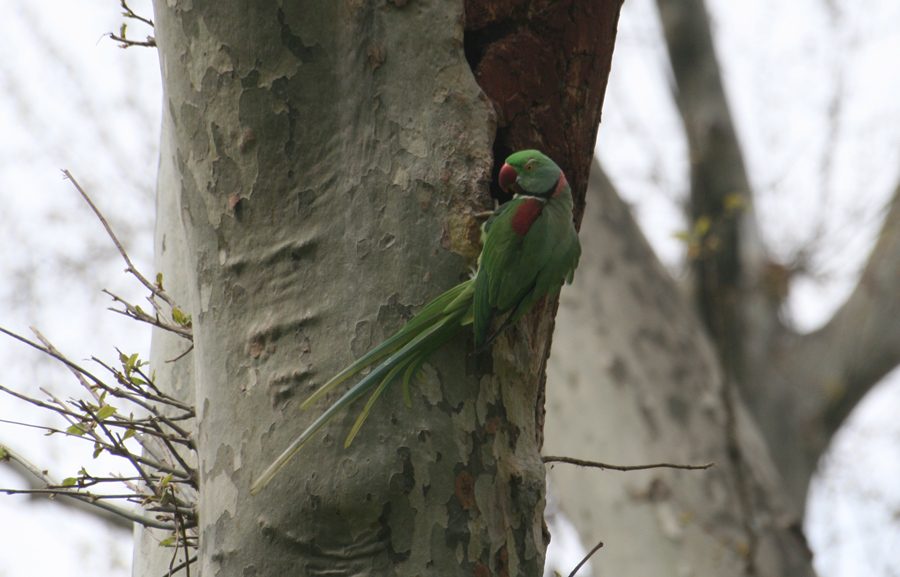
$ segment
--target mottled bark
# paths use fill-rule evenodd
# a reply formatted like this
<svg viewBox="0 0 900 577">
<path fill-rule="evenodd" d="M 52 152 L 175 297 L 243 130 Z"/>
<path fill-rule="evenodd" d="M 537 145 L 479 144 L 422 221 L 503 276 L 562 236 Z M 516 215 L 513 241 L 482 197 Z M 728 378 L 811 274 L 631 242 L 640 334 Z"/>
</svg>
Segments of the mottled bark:
<svg viewBox="0 0 900 577">
<path fill-rule="evenodd" d="M 549 473 L 564 509 L 578 528 L 587 547 L 602 539 L 606 545 L 593 559 L 597 575 L 768 576 L 813 576 L 809 555 L 761 435 L 720 368 L 718 356 L 697 316 L 654 256 L 627 209 L 597 165 L 592 174 L 581 238 L 585 251 L 573 285 L 562 292 L 554 348 L 548 364 L 548 392 L 545 452 L 625 465 L 665 462 L 700 464 L 714 460 L 716 467 L 705 471 L 655 470 L 625 473 L 558 465 Z"/>
<path fill-rule="evenodd" d="M 471 344 L 461 337 L 440 350 L 407 409 L 398 390 L 386 394 L 349 450 L 341 448 L 355 412 L 336 419 L 257 498 L 249 495 L 250 482 L 323 408 L 299 411 L 299 402 L 326 379 L 402 325 L 419 306 L 465 277 L 477 253 L 478 223 L 473 215 L 491 206 L 488 191 L 495 123 L 492 105 L 478 87 L 464 55 L 462 4 L 447 2 L 330 3 L 296 5 L 262 2 L 172 4 L 156 1 L 156 29 L 165 88 L 157 250 L 170 286 L 183 287 L 194 322 L 195 348 L 189 358 L 197 407 L 200 480 L 200 569 L 206 574 L 463 575 L 540 575 L 546 539 L 543 528 L 544 474 L 539 452 L 544 367 L 551 316 L 543 309 L 531 317 L 529 327 L 494 348 L 493 359 L 470 357 Z M 578 128 L 584 174 L 603 95 L 584 92 Z M 612 39 L 599 56 L 608 72 Z M 151 575 L 159 564 L 143 563 L 137 573 Z M 157 368 L 168 347 L 154 344 Z M 170 233 L 184 242 L 161 242 Z"/>
</svg>

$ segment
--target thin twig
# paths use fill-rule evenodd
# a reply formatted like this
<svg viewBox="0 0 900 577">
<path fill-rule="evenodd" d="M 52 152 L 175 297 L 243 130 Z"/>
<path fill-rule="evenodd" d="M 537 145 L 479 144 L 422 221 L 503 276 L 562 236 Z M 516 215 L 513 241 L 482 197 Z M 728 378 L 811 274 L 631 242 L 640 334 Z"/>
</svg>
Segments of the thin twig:
<svg viewBox="0 0 900 577">
<path fill-rule="evenodd" d="M 126 271 L 134 276 L 147 288 L 155 295 L 159 296 L 172 307 L 176 305 L 164 291 L 144 277 L 136 268 L 122 245 L 105 218 L 101 213 L 85 191 L 68 170 L 63 170 L 64 176 L 73 183 L 75 187 L 93 211 L 114 243 L 127 265 Z"/>
<path fill-rule="evenodd" d="M 59 355 L 54 353 L 46 348 L 24 337 L 2 327 L 0 327 L 0 332 L 33 348 L 56 359 L 69 367 L 77 371 L 92 381 L 96 384 L 102 384 L 102 381 L 91 373 L 78 365 Z"/>
<path fill-rule="evenodd" d="M 86 496 L 73 491 L 65 490 L 55 490 L 54 494 L 78 500 L 116 515 L 148 527 L 170 530 L 174 529 L 174 524 L 162 522 L 155 519 L 144 517 L 123 508 L 103 502 L 101 496 Z M 35 465 L 8 447 L 2 446 L 6 456 L 17 463 L 30 474 L 51 487 L 60 485 L 51 477 Z M 0 489 L 0 491 L 8 493 L 16 490 Z"/>
<path fill-rule="evenodd" d="M 120 47 L 124 49 L 132 46 L 151 47 L 157 47 L 156 40 L 153 36 L 148 35 L 145 41 L 137 41 L 129 39 L 123 36 L 119 36 L 111 32 L 107 33 L 109 38 L 120 43 Z"/>
<path fill-rule="evenodd" d="M 103 292 L 111 297 L 115 302 L 119 302 L 125 307 L 125 311 L 110 307 L 109 306 L 108 310 L 138 321 L 143 322 L 174 333 L 189 340 L 193 339 L 192 329 L 175 324 L 171 324 L 160 320 L 158 312 L 156 317 L 151 316 L 125 300 L 106 289 L 102 289 Z M 157 309 L 155 302 L 151 300 L 151 301 Z"/>
<path fill-rule="evenodd" d="M 189 466 L 182 457 L 176 449 L 171 445 L 169 440 L 164 437 L 159 437 L 163 442 L 166 446 L 171 454 L 177 461 L 180 466 L 189 474 L 193 475 L 194 469 Z"/>
<path fill-rule="evenodd" d="M 152 379 L 142 372 L 139 365 L 135 365 L 132 370 L 138 373 L 143 379 L 146 385 L 153 390 L 156 395 L 161 399 L 168 399 L 170 398 L 157 387 Z M 189 405 L 184 404 L 185 410 L 193 411 L 193 408 Z M 146 396 L 146 392 L 141 390 L 140 393 Z M 117 348 L 117 352 L 121 355 L 121 351 Z"/>
<path fill-rule="evenodd" d="M 176 400 L 162 392 L 156 387 L 151 378 L 142 371 L 140 367 L 135 366 L 133 370 L 135 372 L 146 382 L 147 386 L 151 387 L 157 394 L 156 396 L 150 395 L 144 391 L 140 393 L 148 398 L 157 398 L 162 402 L 166 403 L 190 413 L 194 415 L 194 408 L 193 406 Z M 180 432 L 185 436 L 189 436 L 187 432 Z M 160 418 L 166 416 L 159 414 Z"/>
<path fill-rule="evenodd" d="M 63 354 L 39 331 L 34 327 L 29 327 L 30 329 L 35 335 L 44 345 L 51 354 L 60 359 L 65 358 Z M 76 369 L 68 365 L 67 366 L 82 386 L 84 388 L 99 402 L 100 396 L 88 382 L 82 374 Z"/>
<path fill-rule="evenodd" d="M 176 525 L 176 553 L 177 551 L 177 537 L 178 527 L 180 524 L 182 539 L 182 543 L 184 547 L 185 560 L 189 559 L 189 554 L 186 530 L 182 521 L 182 515 L 175 504 L 176 512 L 173 518 L 174 518 Z M 185 567 L 186 577 L 190 577 L 190 564 L 188 563 Z M 170 572 L 171 570 L 172 564 L 170 564 Z M 170 490 L 170 494 L 174 492 Z"/>
<path fill-rule="evenodd" d="M 103 450 L 115 455 L 118 455 L 116 448 L 112 445 L 103 441 L 99 441 L 91 437 L 70 433 L 67 431 L 47 426 L 42 426 L 10 420 L 0 419 L 0 423 L 5 423 L 25 427 L 33 428 L 45 431 L 51 434 L 61 434 L 73 439 L 82 440 L 95 445 L 99 444 Z M 163 473 L 171 473 L 176 477 L 180 477 L 180 482 L 193 485 L 194 474 L 191 468 L 186 471 L 182 471 L 151 460 L 145 457 L 135 456 L 141 463 L 158 470 Z M 153 436 L 157 434 L 153 431 L 147 431 L 145 434 Z"/>
<path fill-rule="evenodd" d="M 48 427 L 36 427 L 67 435 L 76 438 L 99 444 L 105 450 L 111 454 L 133 459 L 140 463 L 163 472 L 172 474 L 186 480 L 191 480 L 195 477 L 189 472 L 182 471 L 150 459 L 144 456 L 136 455 L 125 449 L 120 449 L 114 445 L 107 442 L 93 431 L 85 431 L 86 434 L 91 434 L 91 438 Z M 0 385 L 0 390 L 39 407 L 54 411 L 63 416 L 69 415 L 77 418 L 80 425 L 82 416 L 74 412 L 51 405 L 21 394 Z M 125 423 L 109 422 L 109 426 L 126 426 Z M 149 435 L 154 435 L 154 432 L 148 432 Z"/>
<path fill-rule="evenodd" d="M 188 349 L 181 353 L 175 357 L 174 358 L 165 360 L 166 363 L 173 363 L 179 360 L 184 357 L 192 351 L 194 347 L 193 343 L 192 342 Z"/>
<path fill-rule="evenodd" d="M 187 566 L 197 561 L 197 556 L 194 556 L 186 561 L 170 569 L 169 573 L 161 577 L 170 577 L 175 573 L 176 573 Z"/>
<path fill-rule="evenodd" d="M 150 19 L 139 15 L 132 10 L 127 4 L 125 0 L 121 0 L 120 4 L 124 11 L 123 15 L 124 17 L 136 20 L 146 24 L 152 28 L 156 28 L 154 22 Z"/>
<path fill-rule="evenodd" d="M 193 406 L 178 401 L 164 394 L 154 394 L 138 389 L 134 391 L 149 400 L 164 403 L 189 413 L 193 416 L 194 409 Z M 146 404 L 136 399 L 131 395 L 122 391 L 116 392 L 116 389 L 110 387 L 104 383 L 97 383 L 110 393 L 133 402 L 152 412 L 154 410 L 151 405 Z M 92 357 L 92 360 L 109 371 L 116 377 L 122 373 L 111 367 L 96 357 Z M 158 390 L 143 373 L 139 372 L 139 369 L 135 368 L 151 388 L 158 392 Z"/>
<path fill-rule="evenodd" d="M 137 502 L 139 496 L 132 493 L 124 494 L 98 494 L 87 492 L 79 492 L 84 487 L 71 488 L 65 487 L 61 485 L 56 485 L 41 489 L 0 489 L 0 492 L 11 495 L 18 494 L 48 495 L 52 497 L 59 495 L 70 495 L 74 494 L 91 501 L 97 501 L 101 499 L 116 499 L 127 500 Z"/>
<path fill-rule="evenodd" d="M 81 419 L 81 415 L 67 409 L 61 409 L 53 405 L 27 396 L 12 390 L 0 384 L 0 391 L 4 392 L 19 399 L 39 407 L 53 411 L 63 416 L 69 416 L 74 417 L 80 421 Z"/>
<path fill-rule="evenodd" d="M 583 460 L 570 457 L 560 456 L 544 456 L 542 459 L 544 463 L 552 463 L 557 462 L 570 464 L 578 466 L 604 469 L 620 471 L 631 471 L 662 468 L 666 468 L 688 470 L 704 470 L 714 466 L 715 462 L 710 462 L 703 465 L 688 465 L 667 463 L 627 466 L 615 465 L 592 461 Z"/>
<path fill-rule="evenodd" d="M 66 404 L 54 395 L 48 390 L 39 386 L 39 390 L 49 396 L 60 408 L 54 410 L 73 426 L 77 427 L 92 438 L 99 443 L 104 443 L 104 439 L 94 430 L 94 426 L 88 429 L 81 428 L 85 421 L 82 415 L 68 411 Z M 77 421 L 69 417 L 68 415 L 73 415 L 77 417 Z"/>
<path fill-rule="evenodd" d="M 96 414 L 84 403 L 83 409 L 88 413 L 92 420 L 100 426 L 107 437 L 113 444 L 116 450 L 116 454 L 119 454 L 128 460 L 133 466 L 138 474 L 143 477 L 148 487 L 154 487 L 153 480 L 137 460 L 135 460 L 134 456 L 108 428 L 104 422 L 97 418 Z"/>
<path fill-rule="evenodd" d="M 579 562 L 571 572 L 568 577 L 574 577 L 580 569 L 599 549 L 603 547 L 603 542 L 601 541 Z"/>
<path fill-rule="evenodd" d="M 28 423 L 4 419 L 0 419 L 0 423 L 4 423 L 9 424 L 42 430 L 49 433 L 57 433 L 66 434 L 64 431 L 50 427 L 45 426 L 41 426 Z"/>
</svg>

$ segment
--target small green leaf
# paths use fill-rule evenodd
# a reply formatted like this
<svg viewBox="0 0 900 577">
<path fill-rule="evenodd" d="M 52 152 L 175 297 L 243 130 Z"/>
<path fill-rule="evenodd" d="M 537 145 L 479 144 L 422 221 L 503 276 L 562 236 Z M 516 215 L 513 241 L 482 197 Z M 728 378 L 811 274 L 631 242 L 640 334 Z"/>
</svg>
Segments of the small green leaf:
<svg viewBox="0 0 900 577">
<path fill-rule="evenodd" d="M 131 428 L 128 429 L 127 429 L 123 437 L 123 440 L 126 440 L 136 435 L 135 429 Z"/>
<path fill-rule="evenodd" d="M 176 307 L 172 309 L 172 316 L 175 323 L 181 326 L 186 327 L 190 327 L 192 324 L 192 320 L 190 315 L 186 315 L 179 309 Z"/>
<path fill-rule="evenodd" d="M 71 435 L 80 436 L 84 435 L 87 431 L 87 429 L 84 425 L 80 424 L 75 424 L 66 429 L 66 433 Z"/>
<path fill-rule="evenodd" d="M 160 483 L 160 487 L 163 488 L 167 485 L 168 485 L 171 480 L 174 474 L 170 473 L 162 479 Z"/>
<path fill-rule="evenodd" d="M 95 443 L 95 445 L 93 453 L 93 458 L 96 459 L 103 451 L 103 446 L 99 443 Z"/>
<path fill-rule="evenodd" d="M 75 477 L 69 477 L 62 480 L 61 486 L 65 487 L 69 487 L 74 486 L 77 482 L 77 478 Z"/>
<path fill-rule="evenodd" d="M 723 205 L 726 210 L 732 211 L 744 209 L 747 204 L 742 194 L 738 192 L 734 192 L 724 196 Z"/>
<path fill-rule="evenodd" d="M 102 420 L 106 419 L 116 413 L 117 409 L 111 405 L 106 405 L 101 408 L 97 411 L 96 416 L 98 420 Z"/>
<path fill-rule="evenodd" d="M 170 536 L 160 541 L 159 546 L 164 547 L 173 545 L 175 543 L 176 539 L 174 536 Z"/>
<path fill-rule="evenodd" d="M 708 232 L 712 224 L 711 220 L 708 216 L 704 215 L 699 217 L 696 221 L 694 225 L 694 231 L 695 237 L 700 238 L 704 237 Z"/>
<path fill-rule="evenodd" d="M 156 279 L 156 283 L 157 287 L 161 290 L 165 290 L 163 288 L 163 275 L 161 272 L 157 274 Z"/>
<path fill-rule="evenodd" d="M 0 461 L 8 461 L 10 458 L 8 453 L 5 448 L 5 447 L 0 446 Z"/>
<path fill-rule="evenodd" d="M 690 243 L 691 239 L 690 233 L 686 231 L 677 231 L 671 235 L 676 239 L 686 243 Z"/>
</svg>

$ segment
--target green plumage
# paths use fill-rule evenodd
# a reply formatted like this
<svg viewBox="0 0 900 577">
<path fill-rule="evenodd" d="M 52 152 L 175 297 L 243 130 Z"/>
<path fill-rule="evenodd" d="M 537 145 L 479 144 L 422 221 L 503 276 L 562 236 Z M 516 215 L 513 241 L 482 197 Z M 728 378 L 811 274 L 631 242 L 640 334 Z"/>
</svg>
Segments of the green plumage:
<svg viewBox="0 0 900 577">
<path fill-rule="evenodd" d="M 561 170 L 554 162 L 538 151 L 528 150 L 511 155 L 501 170 L 500 183 L 504 189 L 511 188 L 516 194 L 514 198 L 497 209 L 483 226 L 483 248 L 475 277 L 456 286 L 431 301 L 397 333 L 329 380 L 300 406 L 305 409 L 334 388 L 368 367 L 375 368 L 352 387 L 309 426 L 259 478 L 250 489 L 254 494 L 261 490 L 302 446 L 339 411 L 371 390 L 371 395 L 345 441 L 345 447 L 349 446 L 376 402 L 395 381 L 402 380 L 406 404 L 412 406 L 409 385 L 430 355 L 468 325 L 473 324 L 476 352 L 490 344 L 496 336 L 524 315 L 544 295 L 556 296 L 564 282 L 570 282 L 580 255 L 580 246 L 572 220 L 573 202 L 570 189 Z M 494 335 L 488 336 L 495 317 L 508 316 Z"/>
</svg>

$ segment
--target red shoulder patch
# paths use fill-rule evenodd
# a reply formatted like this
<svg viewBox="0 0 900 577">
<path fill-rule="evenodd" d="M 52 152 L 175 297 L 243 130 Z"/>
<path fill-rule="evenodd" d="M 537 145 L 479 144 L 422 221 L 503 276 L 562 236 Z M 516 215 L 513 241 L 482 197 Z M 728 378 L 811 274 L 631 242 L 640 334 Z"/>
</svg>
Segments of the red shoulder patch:
<svg viewBox="0 0 900 577">
<path fill-rule="evenodd" d="M 542 212 L 545 203 L 533 198 L 524 201 L 516 210 L 511 223 L 512 228 L 515 234 L 519 236 L 525 236 Z"/>
</svg>

